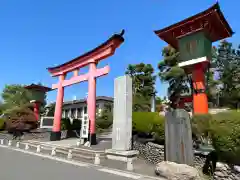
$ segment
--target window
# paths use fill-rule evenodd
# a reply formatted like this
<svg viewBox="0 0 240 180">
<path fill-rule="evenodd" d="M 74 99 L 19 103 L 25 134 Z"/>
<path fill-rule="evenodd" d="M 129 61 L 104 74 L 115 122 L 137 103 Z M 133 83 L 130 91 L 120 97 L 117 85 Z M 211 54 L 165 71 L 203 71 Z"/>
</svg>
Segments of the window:
<svg viewBox="0 0 240 180">
<path fill-rule="evenodd" d="M 70 112 L 67 108 L 65 111 L 65 118 L 69 117 L 69 114 Z"/>
<path fill-rule="evenodd" d="M 71 109 L 71 118 L 76 118 L 76 109 Z"/>
<path fill-rule="evenodd" d="M 85 106 L 84 109 L 84 114 L 87 114 L 87 106 Z"/>
<path fill-rule="evenodd" d="M 104 109 L 110 112 L 112 111 L 112 107 L 111 104 L 104 104 Z"/>
<path fill-rule="evenodd" d="M 83 108 L 81 107 L 82 108 L 77 108 L 77 118 L 82 118 L 82 114 Z"/>
</svg>

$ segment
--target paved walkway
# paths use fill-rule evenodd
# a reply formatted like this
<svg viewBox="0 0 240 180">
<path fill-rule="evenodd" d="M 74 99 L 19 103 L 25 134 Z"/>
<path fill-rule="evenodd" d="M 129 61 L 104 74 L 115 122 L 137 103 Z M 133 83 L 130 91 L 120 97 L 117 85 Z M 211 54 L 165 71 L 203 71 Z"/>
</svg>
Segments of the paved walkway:
<svg viewBox="0 0 240 180">
<path fill-rule="evenodd" d="M 55 147 L 66 149 L 66 153 L 57 153 L 56 155 L 57 157 L 66 158 L 67 156 L 68 149 L 72 149 L 77 148 L 76 146 L 78 139 L 76 138 L 72 138 L 74 139 L 67 139 L 59 141 L 49 141 L 45 139 L 37 140 L 24 140 L 25 142 L 29 142 L 29 144 L 35 144 L 35 147 L 30 147 L 29 151 L 36 152 L 36 145 L 39 144 L 44 145 L 44 144 L 50 147 Z M 149 176 L 155 176 L 154 170 L 155 166 L 151 164 L 147 164 L 145 160 L 141 159 L 138 158 L 138 159 L 134 161 L 133 166 L 134 164 L 134 170 L 133 172 L 146 175 Z M 107 158 L 101 158 L 101 162 L 100 165 L 107 168 L 112 168 L 121 170 L 126 171 L 126 163 L 124 162 L 106 159 Z M 95 151 L 99 151 L 99 150 L 104 152 L 105 149 L 110 149 L 111 147 L 111 141 L 107 138 L 103 136 L 102 135 L 103 140 L 99 144 L 95 146 L 91 146 L 91 150 Z M 73 160 L 80 162 L 90 163 L 93 164 L 94 162 L 94 158 L 95 154 L 93 151 L 92 156 L 93 157 L 89 159 L 80 157 L 73 154 Z M 50 149 L 42 151 L 41 152 L 41 153 L 46 154 L 51 154 L 51 148 Z M 12 141 L 12 147 L 16 147 L 16 142 Z M 84 149 L 90 149 L 87 147 L 82 146 L 79 148 Z M 24 145 L 20 145 L 20 149 L 24 149 Z M 81 152 L 80 152 L 79 153 L 83 155 L 85 154 Z M 0 135 L 0 139 L 3 138 Z M 10 139 L 5 137 L 4 139 Z"/>
<path fill-rule="evenodd" d="M 100 180 L 98 179 L 111 180 L 113 179 L 118 180 L 127 180 L 131 179 L 140 180 L 156 180 L 154 179 L 163 180 L 162 178 L 158 178 L 152 177 L 130 172 L 118 170 L 101 166 L 92 165 L 87 163 L 72 161 L 69 160 L 42 154 L 32 152 L 3 145 L 0 145 L 0 157 L 1 179 L 12 180 L 20 180 L 18 179 L 30 180 L 34 179 L 35 180 L 49 179 L 68 180 L 82 179 L 91 180 Z"/>
<path fill-rule="evenodd" d="M 54 160 L 44 159 L 40 157 L 27 154 L 3 148 L 0 148 L 0 159 L 1 159 L 0 163 L 1 175 L 0 175 L 2 180 L 20 180 L 18 179 L 27 180 L 41 180 L 45 179 L 52 180 L 74 180 L 78 179 L 93 180 L 100 180 L 98 179 L 107 180 L 113 180 L 111 179 L 120 180 L 139 179 L 142 177 L 136 176 L 129 176 L 127 177 L 122 175 L 111 173 L 106 169 L 96 169 L 88 167 L 83 166 L 81 167 L 55 161 Z"/>
</svg>

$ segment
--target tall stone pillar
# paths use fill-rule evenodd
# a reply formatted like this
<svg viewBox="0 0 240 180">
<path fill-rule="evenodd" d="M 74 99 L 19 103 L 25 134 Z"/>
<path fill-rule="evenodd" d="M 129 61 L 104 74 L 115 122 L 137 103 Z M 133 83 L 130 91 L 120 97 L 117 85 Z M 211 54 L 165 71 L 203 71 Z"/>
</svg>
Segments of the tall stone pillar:
<svg viewBox="0 0 240 180">
<path fill-rule="evenodd" d="M 112 142 L 112 149 L 110 149 L 106 150 L 107 156 L 107 158 L 112 159 L 124 161 L 135 158 L 138 153 L 138 151 L 136 151 L 132 150 L 132 80 L 130 76 L 125 75 L 120 77 L 116 78 L 114 82 L 114 105 L 113 116 L 114 114 L 113 121 Z"/>
</svg>

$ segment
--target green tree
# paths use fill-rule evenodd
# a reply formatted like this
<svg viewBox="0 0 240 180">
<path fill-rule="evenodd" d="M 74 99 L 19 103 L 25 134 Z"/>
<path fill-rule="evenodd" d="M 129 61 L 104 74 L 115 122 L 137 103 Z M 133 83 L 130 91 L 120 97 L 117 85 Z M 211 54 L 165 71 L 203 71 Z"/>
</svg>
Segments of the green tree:
<svg viewBox="0 0 240 180">
<path fill-rule="evenodd" d="M 238 108 L 240 100 L 240 49 L 238 48 L 236 49 L 232 47 L 232 43 L 225 41 L 221 41 L 218 48 L 217 53 L 218 55 L 216 61 L 217 69 L 219 73 L 219 80 L 221 83 L 220 89 L 220 93 L 221 97 L 220 96 L 221 105 L 226 106 L 228 106 L 234 108 Z"/>
<path fill-rule="evenodd" d="M 15 107 L 19 107 L 26 104 L 30 103 L 30 100 L 32 100 L 32 95 L 30 91 L 24 88 L 24 86 L 18 84 L 15 84 L 11 85 L 6 85 L 2 93 L 2 98 L 4 102 L 4 106 L 7 108 Z"/>
<path fill-rule="evenodd" d="M 192 83 L 192 79 L 190 75 L 186 74 L 183 68 L 179 67 L 178 64 L 180 61 L 180 53 L 175 49 L 169 45 L 165 47 L 164 47 L 162 51 L 163 60 L 158 64 L 159 72 L 159 76 L 162 82 L 168 82 L 169 85 L 168 90 L 168 97 L 171 102 L 171 106 L 174 107 L 178 101 L 179 97 L 183 94 L 187 94 L 191 95 L 193 91 Z M 217 83 L 214 79 L 212 71 L 207 71 L 206 76 L 207 94 L 212 97 L 214 96 L 213 94 L 215 87 Z M 214 64 L 213 63 L 216 59 L 216 49 L 213 48 L 212 51 L 213 61 L 210 62 L 210 64 Z M 210 88 L 211 90 L 208 89 Z"/>
<path fill-rule="evenodd" d="M 162 106 L 163 100 L 161 99 L 162 98 L 157 96 L 156 99 L 155 104 L 156 102 L 156 112 L 160 112 L 162 110 Z"/>
<path fill-rule="evenodd" d="M 125 74 L 129 75 L 132 79 L 133 83 L 133 110 L 136 111 L 150 111 L 151 102 L 150 101 L 152 96 L 156 94 L 155 85 L 156 76 L 154 74 L 154 69 L 151 64 L 147 64 L 142 63 L 138 64 L 131 64 L 129 65 Z"/>
<path fill-rule="evenodd" d="M 24 87 L 23 85 L 15 84 L 12 85 L 6 85 L 2 93 L 2 97 L 3 101 L 2 108 L 4 110 L 8 110 L 17 107 L 26 107 L 31 104 L 30 103 L 31 100 L 39 99 L 39 98 L 38 94 L 33 93 L 29 90 L 25 88 Z M 45 102 L 46 95 L 45 95 L 43 96 L 42 97 L 42 102 Z"/>
<path fill-rule="evenodd" d="M 160 72 L 159 73 L 160 80 L 164 82 L 168 82 L 169 85 L 168 90 L 168 97 L 171 102 L 172 102 L 172 106 L 174 106 L 174 103 L 179 96 L 184 93 L 189 93 L 190 91 L 190 83 L 188 77 L 183 68 L 178 67 L 180 53 L 177 50 L 170 46 L 168 46 L 163 48 L 162 52 L 163 60 L 159 62 L 158 67 Z"/>
</svg>

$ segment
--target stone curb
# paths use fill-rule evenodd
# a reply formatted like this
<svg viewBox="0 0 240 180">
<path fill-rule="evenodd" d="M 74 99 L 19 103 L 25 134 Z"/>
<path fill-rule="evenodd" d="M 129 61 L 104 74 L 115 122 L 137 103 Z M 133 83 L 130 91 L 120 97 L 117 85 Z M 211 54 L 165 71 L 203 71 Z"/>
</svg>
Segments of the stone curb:
<svg viewBox="0 0 240 180">
<path fill-rule="evenodd" d="M 11 140 L 1 139 L 0 140 L 0 147 L 6 148 L 17 151 L 33 155 L 35 155 L 43 157 L 54 160 L 61 161 L 66 163 L 75 165 L 80 166 L 90 167 L 94 168 L 99 171 L 111 173 L 116 175 L 121 174 L 123 174 L 118 176 L 124 176 L 124 174 L 129 178 L 143 180 L 167 180 L 159 177 L 150 176 L 138 173 L 116 169 L 108 167 L 101 166 L 97 155 L 97 159 L 95 158 L 93 163 L 90 163 L 73 160 L 70 154 L 71 152 L 67 151 L 66 156 L 65 158 L 56 156 L 57 155 L 51 152 L 57 149 L 55 146 L 50 152 L 50 154 L 46 154 L 42 153 L 41 149 L 42 149 L 41 145 L 34 145 L 30 143 L 24 142 L 16 142 L 16 144 L 14 147 Z M 31 151 L 29 147 L 35 147 L 36 149 L 35 151 Z M 20 145 L 24 145 L 24 148 L 20 148 Z M 83 164 L 81 165 L 78 164 Z"/>
</svg>

